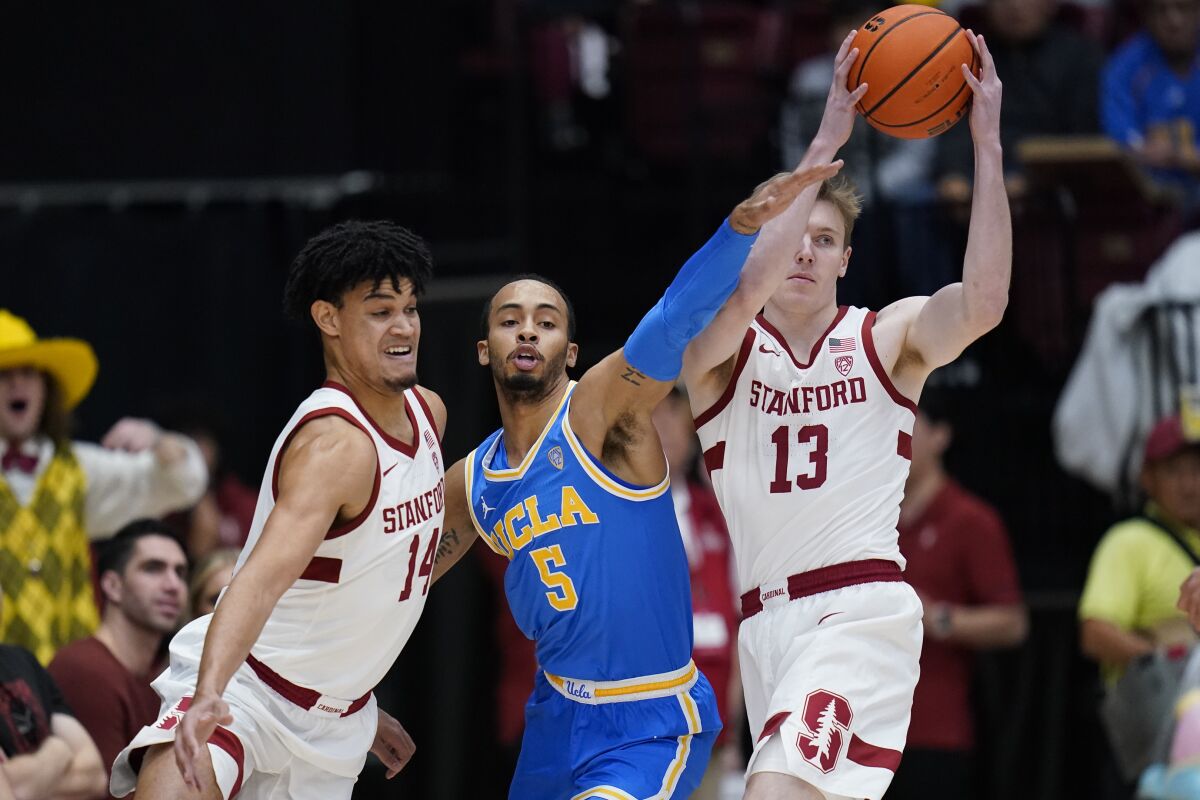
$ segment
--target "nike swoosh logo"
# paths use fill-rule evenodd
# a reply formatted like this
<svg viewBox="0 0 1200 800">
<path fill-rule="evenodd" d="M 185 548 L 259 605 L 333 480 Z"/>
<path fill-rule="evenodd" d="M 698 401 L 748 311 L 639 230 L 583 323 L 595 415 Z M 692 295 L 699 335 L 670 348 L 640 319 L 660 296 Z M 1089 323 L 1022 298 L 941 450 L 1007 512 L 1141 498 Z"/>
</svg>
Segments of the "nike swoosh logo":
<svg viewBox="0 0 1200 800">
<path fill-rule="evenodd" d="M 779 356 L 783 355 L 780 352 L 772 349 L 768 349 L 765 344 L 760 344 L 759 351 L 765 354 L 770 354 Z"/>
<path fill-rule="evenodd" d="M 397 462 L 390 467 L 381 474 L 386 477 L 390 471 L 392 471 L 397 465 L 398 467 L 398 462 Z"/>
<path fill-rule="evenodd" d="M 833 616 L 844 613 L 845 612 L 838 611 L 836 612 L 832 612 L 824 616 L 819 620 L 817 624 L 818 626 L 822 623 L 827 619 Z"/>
</svg>

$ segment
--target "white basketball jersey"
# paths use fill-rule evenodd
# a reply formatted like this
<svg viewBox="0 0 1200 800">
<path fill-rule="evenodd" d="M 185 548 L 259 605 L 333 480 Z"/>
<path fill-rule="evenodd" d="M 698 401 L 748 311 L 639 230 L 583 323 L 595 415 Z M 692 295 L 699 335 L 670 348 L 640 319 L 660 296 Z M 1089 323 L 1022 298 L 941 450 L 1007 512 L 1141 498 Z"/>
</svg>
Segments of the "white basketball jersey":
<svg viewBox="0 0 1200 800">
<path fill-rule="evenodd" d="M 842 306 L 831 326 L 802 360 L 792 353 L 784 338 L 761 314 L 747 330 L 727 389 L 717 402 L 695 419 L 715 491 L 727 521 L 735 554 L 740 592 L 824 566 L 868 559 L 888 559 L 905 566 L 898 547 L 896 524 L 910 461 L 915 405 L 896 390 L 875 352 L 872 331 L 876 312 Z"/>
<path fill-rule="evenodd" d="M 370 501 L 358 517 L 329 531 L 303 575 L 281 596 L 252 650 L 252 655 L 284 679 L 327 696 L 354 700 L 372 690 L 391 667 L 417 623 L 424 606 L 444 514 L 444 473 L 437 431 L 424 400 L 412 388 L 404 393 L 407 413 L 415 435 L 409 446 L 382 431 L 343 386 L 328 382 L 300 405 L 274 445 L 266 471 L 249 536 L 234 570 L 239 570 L 257 543 L 277 497 L 280 454 L 300 426 L 317 417 L 337 415 L 369 434 L 377 451 L 375 486 Z"/>
</svg>

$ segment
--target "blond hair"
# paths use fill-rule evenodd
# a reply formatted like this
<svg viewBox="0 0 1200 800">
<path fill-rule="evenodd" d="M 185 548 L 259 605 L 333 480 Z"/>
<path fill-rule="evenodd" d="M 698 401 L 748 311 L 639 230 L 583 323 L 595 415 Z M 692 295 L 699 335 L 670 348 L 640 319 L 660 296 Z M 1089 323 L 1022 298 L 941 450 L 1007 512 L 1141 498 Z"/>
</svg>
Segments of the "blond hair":
<svg viewBox="0 0 1200 800">
<path fill-rule="evenodd" d="M 194 616 L 201 598 L 201 594 L 209 580 L 220 571 L 235 564 L 240 552 L 234 548 L 221 548 L 210 553 L 199 562 L 192 574 L 189 583 L 189 592 L 190 612 Z"/>
<path fill-rule="evenodd" d="M 845 228 L 844 246 L 849 246 L 851 239 L 851 235 L 856 221 L 862 211 L 862 198 L 850 180 L 842 176 L 837 176 L 824 181 L 821 186 L 816 200 L 829 202 L 836 209 L 843 219 Z"/>
</svg>

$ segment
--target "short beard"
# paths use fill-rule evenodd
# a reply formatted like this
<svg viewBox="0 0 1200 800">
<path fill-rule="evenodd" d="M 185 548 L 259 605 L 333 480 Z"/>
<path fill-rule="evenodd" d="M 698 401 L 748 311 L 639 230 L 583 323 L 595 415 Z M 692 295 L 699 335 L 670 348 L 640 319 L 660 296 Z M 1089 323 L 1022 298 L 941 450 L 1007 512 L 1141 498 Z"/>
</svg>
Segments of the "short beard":
<svg viewBox="0 0 1200 800">
<path fill-rule="evenodd" d="M 492 374 L 501 395 L 509 404 L 532 404 L 541 401 L 551 392 L 557 377 L 565 372 L 566 353 L 564 349 L 562 354 L 552 359 L 546 360 L 541 379 L 527 373 L 519 372 L 509 375 L 504 375 L 504 366 L 506 362 L 495 353 L 489 352 Z"/>
<path fill-rule="evenodd" d="M 390 390 L 397 394 L 401 394 L 405 391 L 412 388 L 418 384 L 418 377 L 415 370 L 409 375 L 402 378 L 393 378 L 384 380 L 384 385 Z"/>
</svg>

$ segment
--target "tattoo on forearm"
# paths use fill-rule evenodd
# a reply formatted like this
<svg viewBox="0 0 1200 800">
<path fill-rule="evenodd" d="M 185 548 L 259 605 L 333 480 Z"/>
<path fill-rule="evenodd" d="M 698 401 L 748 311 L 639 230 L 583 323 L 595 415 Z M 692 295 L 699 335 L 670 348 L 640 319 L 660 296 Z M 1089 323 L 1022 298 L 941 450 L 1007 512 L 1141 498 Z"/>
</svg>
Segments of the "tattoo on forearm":
<svg viewBox="0 0 1200 800">
<path fill-rule="evenodd" d="M 620 377 L 636 386 L 641 386 L 643 381 L 647 380 L 647 376 L 630 366 L 627 366 L 625 373 Z"/>
<path fill-rule="evenodd" d="M 438 545 L 435 557 L 435 564 L 440 563 L 443 559 L 456 551 L 460 541 L 459 535 L 456 529 L 448 529 L 443 532 Z"/>
</svg>

